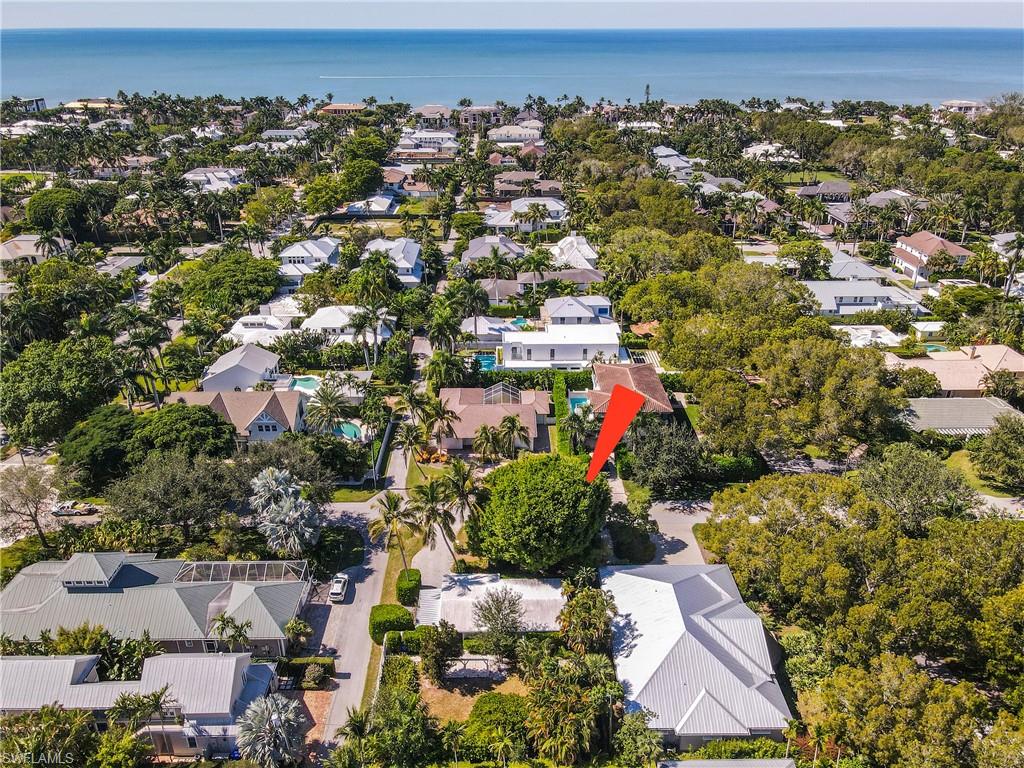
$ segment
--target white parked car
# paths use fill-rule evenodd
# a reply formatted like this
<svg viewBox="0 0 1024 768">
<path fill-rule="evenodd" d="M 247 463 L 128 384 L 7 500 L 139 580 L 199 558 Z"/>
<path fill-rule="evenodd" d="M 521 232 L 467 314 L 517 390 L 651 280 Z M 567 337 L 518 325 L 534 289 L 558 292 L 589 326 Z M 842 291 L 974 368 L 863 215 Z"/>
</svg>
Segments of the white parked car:
<svg viewBox="0 0 1024 768">
<path fill-rule="evenodd" d="M 347 594 L 349 583 L 349 575 L 342 573 L 338 573 L 333 577 L 328 597 L 330 601 L 335 603 L 342 602 Z"/>
</svg>

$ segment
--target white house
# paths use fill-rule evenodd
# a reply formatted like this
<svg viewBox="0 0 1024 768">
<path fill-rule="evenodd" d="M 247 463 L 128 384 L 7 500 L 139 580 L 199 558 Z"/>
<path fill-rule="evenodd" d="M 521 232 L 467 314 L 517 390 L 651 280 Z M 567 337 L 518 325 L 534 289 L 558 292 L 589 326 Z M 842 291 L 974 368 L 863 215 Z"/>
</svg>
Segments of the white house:
<svg viewBox="0 0 1024 768">
<path fill-rule="evenodd" d="M 851 347 L 858 348 L 873 346 L 892 347 L 898 346 L 904 337 L 894 333 L 883 325 L 838 325 L 831 327 L 833 331 L 844 333 L 849 337 Z"/>
<path fill-rule="evenodd" d="M 397 145 L 397 149 L 407 152 L 416 150 L 427 149 L 436 151 L 453 152 L 458 150 L 459 146 L 456 133 L 448 130 L 420 129 L 416 130 L 404 129 Z"/>
<path fill-rule="evenodd" d="M 919 315 L 926 311 L 910 294 L 899 288 L 892 286 L 883 286 L 871 280 L 813 280 L 800 282 L 808 288 L 821 307 L 820 315 L 850 315 L 864 310 L 905 309 Z"/>
<path fill-rule="evenodd" d="M 191 170 L 183 175 L 184 180 L 198 187 L 200 191 L 216 193 L 237 188 L 244 181 L 243 170 L 235 168 L 209 167 L 204 167 Z"/>
<path fill-rule="evenodd" d="M 219 392 L 244 391 L 261 382 L 273 382 L 279 374 L 278 368 L 280 359 L 278 355 L 254 344 L 245 344 L 222 355 L 207 368 L 200 383 L 204 391 Z"/>
<path fill-rule="evenodd" d="M 613 625 L 613 654 L 617 678 L 625 687 L 627 712 L 644 708 L 654 713 L 648 726 L 673 747 L 682 750 L 716 739 L 765 737 L 780 740 L 792 716 L 775 673 L 776 662 L 760 619 L 745 603 L 726 565 L 650 565 L 600 568 L 602 587 L 611 594 L 619 611 Z"/>
<path fill-rule="evenodd" d="M 421 257 L 421 247 L 416 241 L 406 237 L 400 237 L 392 240 L 381 238 L 374 239 L 367 243 L 362 256 L 363 260 L 372 253 L 380 251 L 386 253 L 396 268 L 399 281 L 406 287 L 414 287 L 420 284 L 422 280 L 424 267 Z"/>
<path fill-rule="evenodd" d="M 41 263 L 49 258 L 50 253 L 41 246 L 39 235 L 29 234 L 21 234 L 0 243 L 0 280 L 7 280 L 9 276 L 8 270 L 22 266 L 26 267 Z M 60 253 L 67 249 L 69 243 L 61 238 L 56 238 L 56 252 Z"/>
<path fill-rule="evenodd" d="M 425 612 L 423 600 L 416 618 L 419 624 L 436 624 L 443 620 L 453 625 L 458 632 L 469 634 L 481 632 L 483 628 L 478 626 L 474 618 L 474 604 L 489 592 L 500 589 L 507 589 L 519 596 L 524 631 L 554 631 L 558 629 L 558 616 L 566 602 L 559 579 L 532 579 L 502 578 L 499 574 L 478 573 L 474 574 L 443 574 L 440 589 L 432 590 L 428 597 L 430 606 Z"/>
<path fill-rule="evenodd" d="M 253 315 L 245 315 L 237 319 L 225 336 L 240 344 L 257 344 L 268 346 L 283 336 L 294 333 L 289 320 L 269 314 L 255 314 Z"/>
<path fill-rule="evenodd" d="M 315 272 L 320 265 L 336 265 L 338 261 L 338 248 L 340 240 L 330 237 L 325 237 L 315 240 L 307 240 L 292 244 L 281 251 L 279 255 L 281 263 L 279 273 L 283 280 L 282 292 L 288 294 L 294 293 L 304 280 L 306 275 Z"/>
<path fill-rule="evenodd" d="M 352 327 L 353 316 L 365 311 L 361 307 L 346 305 L 335 305 L 318 308 L 314 314 L 303 321 L 300 328 L 326 334 L 330 345 L 341 343 L 363 343 L 364 333 L 354 334 Z M 386 316 L 382 310 L 377 325 L 377 335 L 378 343 L 382 343 L 391 336 L 391 329 L 394 319 Z M 373 334 L 372 329 L 365 333 L 367 343 L 371 341 Z"/>
<path fill-rule="evenodd" d="M 534 370 L 539 369 L 578 370 L 584 368 L 597 358 L 613 362 L 620 361 L 620 327 L 616 322 L 581 325 L 548 325 L 543 330 L 506 332 L 502 333 L 501 352 L 501 366 L 507 369 Z"/>
<path fill-rule="evenodd" d="M 611 302 L 607 297 L 594 295 L 556 297 L 545 300 L 540 312 L 540 316 L 545 325 L 583 325 L 612 322 L 611 309 Z"/>
<path fill-rule="evenodd" d="M 526 127 L 521 125 L 508 125 L 493 128 L 487 131 L 487 139 L 500 145 L 520 145 L 530 142 L 535 142 L 541 140 L 541 131 L 535 128 Z"/>
<path fill-rule="evenodd" d="M 547 197 L 524 197 L 510 201 L 509 207 L 488 206 L 484 213 L 486 226 L 498 232 L 519 231 L 524 233 L 562 226 L 569 216 L 565 205 L 560 199 Z M 539 221 L 529 221 L 523 219 L 532 206 L 539 206 L 543 214 Z"/>
<path fill-rule="evenodd" d="M 554 262 L 557 267 L 568 267 L 578 269 L 590 269 L 595 267 L 598 259 L 598 254 L 585 237 L 571 233 L 550 248 Z"/>
<path fill-rule="evenodd" d="M 383 215 L 388 215 L 394 213 L 397 208 L 397 204 L 394 198 L 389 195 L 376 195 L 367 199 L 351 203 L 346 207 L 345 211 L 348 215 L 360 217 L 364 216 Z"/>
</svg>

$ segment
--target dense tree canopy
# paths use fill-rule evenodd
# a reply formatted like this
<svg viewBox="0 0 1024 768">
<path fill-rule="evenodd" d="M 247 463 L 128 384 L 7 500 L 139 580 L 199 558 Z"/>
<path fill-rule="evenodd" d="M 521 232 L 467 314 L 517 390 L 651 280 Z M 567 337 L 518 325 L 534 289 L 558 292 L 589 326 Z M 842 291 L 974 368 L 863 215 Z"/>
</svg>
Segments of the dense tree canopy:
<svg viewBox="0 0 1024 768">
<path fill-rule="evenodd" d="M 606 482 L 600 479 L 589 485 L 585 480 L 587 463 L 584 459 L 557 455 L 529 455 L 500 467 L 487 477 L 489 499 L 478 517 L 470 521 L 469 530 L 471 549 L 492 559 L 510 563 L 529 571 L 545 570 L 584 551 L 599 529 L 610 503 L 610 494 Z"/>
</svg>

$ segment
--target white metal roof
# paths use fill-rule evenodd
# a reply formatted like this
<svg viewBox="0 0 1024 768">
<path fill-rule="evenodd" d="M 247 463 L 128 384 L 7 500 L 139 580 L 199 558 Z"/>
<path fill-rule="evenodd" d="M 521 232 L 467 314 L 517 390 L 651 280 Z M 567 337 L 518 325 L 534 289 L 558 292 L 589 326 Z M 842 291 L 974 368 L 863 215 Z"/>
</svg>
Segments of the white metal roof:
<svg viewBox="0 0 1024 768">
<path fill-rule="evenodd" d="M 613 649 L 618 677 L 626 687 L 627 705 L 644 707 L 655 713 L 650 727 L 689 736 L 743 736 L 757 730 L 782 730 L 791 716 L 775 677 L 762 622 L 744 603 L 726 565 L 653 565 L 601 568 L 602 587 L 612 593 L 619 613 L 613 629 Z"/>
</svg>

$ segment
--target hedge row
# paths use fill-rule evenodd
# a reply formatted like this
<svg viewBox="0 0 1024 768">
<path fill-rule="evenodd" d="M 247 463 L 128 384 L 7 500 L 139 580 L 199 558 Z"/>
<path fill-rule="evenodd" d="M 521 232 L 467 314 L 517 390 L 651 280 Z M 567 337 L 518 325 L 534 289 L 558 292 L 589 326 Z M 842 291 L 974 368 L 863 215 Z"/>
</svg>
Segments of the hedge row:
<svg viewBox="0 0 1024 768">
<path fill-rule="evenodd" d="M 418 655 L 420 651 L 422 639 L 421 627 L 415 629 L 403 631 L 390 631 L 386 633 L 386 642 L 388 650 L 391 653 L 414 655 Z"/>
<path fill-rule="evenodd" d="M 481 635 L 471 635 L 464 637 L 463 643 L 464 652 L 468 654 L 481 655 L 485 655 L 490 652 L 487 639 Z M 535 631 L 531 632 L 524 632 L 519 636 L 525 639 L 540 640 L 550 640 L 553 644 L 553 648 L 557 650 L 560 646 L 560 634 L 556 631 L 547 632 L 541 631 Z"/>
<path fill-rule="evenodd" d="M 372 607 L 369 619 L 369 633 L 374 642 L 379 645 L 383 643 L 385 634 L 393 630 L 409 630 L 414 628 L 414 622 L 412 614 L 403 606 L 395 604 L 379 604 Z"/>
<path fill-rule="evenodd" d="M 521 389 L 540 389 L 551 391 L 560 376 L 564 381 L 567 389 L 576 390 L 586 390 L 592 386 L 592 376 L 590 370 L 576 371 L 560 371 L 548 370 L 526 371 L 501 370 L 499 371 L 480 371 L 478 375 L 480 386 L 486 387 L 503 381 L 514 385 Z"/>
<path fill-rule="evenodd" d="M 282 659 L 278 661 L 278 669 L 280 674 L 299 679 L 299 687 L 304 690 L 321 690 L 334 675 L 335 669 L 334 659 L 330 657 L 315 656 L 317 657 L 301 657 Z"/>
<path fill-rule="evenodd" d="M 412 606 L 416 604 L 418 600 L 419 592 L 421 588 L 421 572 L 417 569 L 405 569 L 399 572 L 396 587 L 396 594 L 399 601 L 403 606 Z"/>
<path fill-rule="evenodd" d="M 563 427 L 564 420 L 569 416 L 568 386 L 565 374 L 559 374 L 554 378 L 552 390 L 552 398 L 554 402 L 554 410 L 556 421 L 556 437 L 557 443 L 555 447 L 559 454 L 568 455 L 572 453 L 567 432 Z"/>
</svg>

